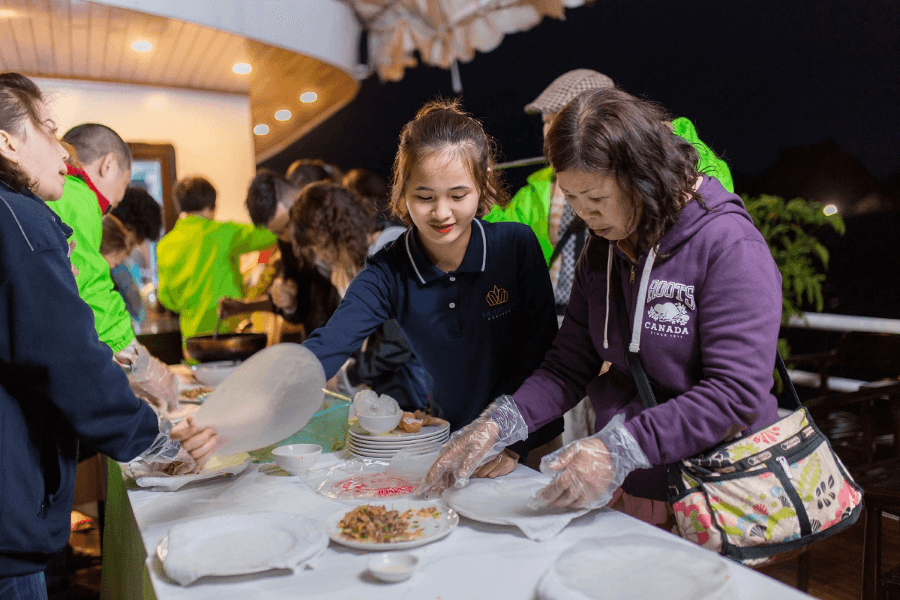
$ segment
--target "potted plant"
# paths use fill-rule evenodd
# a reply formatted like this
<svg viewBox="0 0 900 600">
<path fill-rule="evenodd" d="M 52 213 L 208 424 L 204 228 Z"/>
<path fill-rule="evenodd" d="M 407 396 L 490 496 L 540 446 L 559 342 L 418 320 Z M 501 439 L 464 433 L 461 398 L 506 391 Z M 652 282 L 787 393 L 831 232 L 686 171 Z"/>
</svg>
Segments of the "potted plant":
<svg viewBox="0 0 900 600">
<path fill-rule="evenodd" d="M 823 205 L 818 202 L 797 198 L 786 201 L 781 197 L 770 195 L 751 197 L 743 195 L 745 206 L 768 245 L 782 277 L 783 295 L 782 324 L 786 324 L 791 316 L 801 316 L 804 307 L 810 307 L 820 313 L 824 305 L 822 289 L 828 267 L 829 255 L 828 251 L 815 236 L 815 231 L 824 226 L 829 226 L 843 236 L 846 224 L 838 213 L 826 214 Z M 785 356 L 790 355 L 786 340 L 782 338 L 779 342 L 779 350 Z"/>
</svg>

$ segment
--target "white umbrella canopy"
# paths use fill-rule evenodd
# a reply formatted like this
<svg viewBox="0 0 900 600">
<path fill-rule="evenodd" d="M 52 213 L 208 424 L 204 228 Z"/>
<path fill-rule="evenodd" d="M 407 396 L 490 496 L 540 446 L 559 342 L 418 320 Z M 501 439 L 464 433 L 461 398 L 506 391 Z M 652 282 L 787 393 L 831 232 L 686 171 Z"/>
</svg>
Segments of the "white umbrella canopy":
<svg viewBox="0 0 900 600">
<path fill-rule="evenodd" d="M 406 68 L 416 66 L 418 62 L 414 53 L 418 51 L 421 60 L 427 64 L 453 70 L 454 91 L 461 92 L 456 64 L 473 60 L 476 51 L 489 52 L 499 45 L 506 34 L 527 30 L 537 25 L 546 16 L 560 19 L 564 18 L 564 10 L 582 5 L 585 0 L 344 0 L 351 5 L 368 35 L 369 66 L 374 68 L 383 81 L 400 81 Z"/>
</svg>

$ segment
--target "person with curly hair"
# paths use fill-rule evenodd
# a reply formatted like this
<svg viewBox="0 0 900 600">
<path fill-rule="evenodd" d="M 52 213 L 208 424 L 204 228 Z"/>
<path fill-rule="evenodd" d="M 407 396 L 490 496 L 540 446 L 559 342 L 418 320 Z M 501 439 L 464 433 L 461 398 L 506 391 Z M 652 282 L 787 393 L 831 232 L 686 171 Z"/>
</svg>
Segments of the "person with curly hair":
<svg viewBox="0 0 900 600">
<path fill-rule="evenodd" d="M 458 101 L 437 101 L 426 104 L 402 130 L 395 160 L 391 200 L 392 212 L 410 228 L 368 260 L 355 279 L 339 273 L 336 280 L 349 282 L 341 304 L 326 326 L 312 332 L 304 344 L 321 360 L 327 378 L 332 377 L 365 339 L 386 320 L 396 319 L 417 358 L 433 378 L 432 398 L 455 431 L 476 419 L 495 397 L 513 392 L 539 366 L 556 333 L 557 323 L 551 283 L 537 239 L 529 227 L 516 223 L 487 224 L 480 219 L 496 203 L 508 200 L 495 169 L 496 146 L 478 121 L 463 111 Z M 328 204 L 315 211 L 302 203 L 294 209 L 295 239 L 338 265 L 359 261 L 366 251 L 365 243 L 346 244 L 342 232 L 371 223 L 373 216 L 347 215 Z M 520 455 L 557 437 L 562 431 L 562 418 L 550 422 L 518 447 L 502 452 L 478 472 L 491 477 L 512 472 Z"/>
<path fill-rule="evenodd" d="M 364 267 L 367 256 L 371 256 L 406 230 L 398 226 L 385 227 L 375 219 L 374 205 L 345 186 L 318 181 L 305 187 L 291 210 L 291 218 L 294 246 L 298 253 L 315 252 L 329 268 L 334 286 L 343 295 L 350 283 Z M 367 339 L 363 347 L 356 351 L 343 369 L 351 392 L 363 386 L 394 398 L 405 411 L 427 408 L 430 389 L 430 378 L 412 352 L 406 339 L 395 320 L 391 319 L 381 324 Z"/>
</svg>

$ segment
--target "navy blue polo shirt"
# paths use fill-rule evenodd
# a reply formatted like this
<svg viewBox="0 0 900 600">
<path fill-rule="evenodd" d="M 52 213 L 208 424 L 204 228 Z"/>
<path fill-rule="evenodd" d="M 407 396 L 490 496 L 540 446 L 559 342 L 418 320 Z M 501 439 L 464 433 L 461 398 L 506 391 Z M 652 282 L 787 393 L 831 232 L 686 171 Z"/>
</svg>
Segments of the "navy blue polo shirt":
<svg viewBox="0 0 900 600">
<path fill-rule="evenodd" d="M 423 252 L 413 227 L 368 260 L 366 266 L 352 282 L 338 308 L 326 326 L 314 330 L 304 344 L 321 360 L 327 378 L 334 376 L 347 359 L 384 320 L 396 319 L 417 358 L 434 379 L 433 397 L 455 430 L 473 421 L 496 396 L 513 393 L 541 363 L 557 332 L 557 319 L 551 282 L 539 243 L 530 227 L 517 223 L 489 223 L 476 219 L 472 225 L 472 235 L 460 268 L 447 274 L 437 268 Z"/>
</svg>

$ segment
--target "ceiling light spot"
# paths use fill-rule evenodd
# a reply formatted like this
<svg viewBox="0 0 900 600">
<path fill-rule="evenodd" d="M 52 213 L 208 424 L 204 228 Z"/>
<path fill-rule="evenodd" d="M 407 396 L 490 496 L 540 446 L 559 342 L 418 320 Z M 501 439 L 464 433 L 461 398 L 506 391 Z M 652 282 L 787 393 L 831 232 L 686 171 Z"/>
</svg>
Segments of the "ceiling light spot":
<svg viewBox="0 0 900 600">
<path fill-rule="evenodd" d="M 252 67 L 249 63 L 243 62 L 238 62 L 233 65 L 232 69 L 234 73 L 239 74 L 248 74 L 252 71 Z"/>
<path fill-rule="evenodd" d="M 823 211 L 826 216 L 830 216 L 838 213 L 839 212 L 837 207 L 833 204 L 829 204 L 823 208 Z"/>
<path fill-rule="evenodd" d="M 292 116 L 291 111 L 286 109 L 282 109 L 275 112 L 275 119 L 281 121 L 285 121 L 289 120 Z"/>
<path fill-rule="evenodd" d="M 268 125 L 264 124 L 257 124 L 253 129 L 253 133 L 257 135 L 265 135 L 269 133 L 270 129 Z"/>
<path fill-rule="evenodd" d="M 152 50 L 153 46 L 149 41 L 141 40 L 133 42 L 132 47 L 135 51 L 142 52 L 148 52 Z"/>
<path fill-rule="evenodd" d="M 299 96 L 302 103 L 311 103 L 317 101 L 317 93 L 309 91 L 311 92 L 305 92 Z"/>
</svg>

